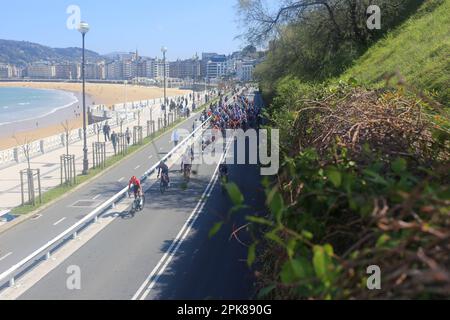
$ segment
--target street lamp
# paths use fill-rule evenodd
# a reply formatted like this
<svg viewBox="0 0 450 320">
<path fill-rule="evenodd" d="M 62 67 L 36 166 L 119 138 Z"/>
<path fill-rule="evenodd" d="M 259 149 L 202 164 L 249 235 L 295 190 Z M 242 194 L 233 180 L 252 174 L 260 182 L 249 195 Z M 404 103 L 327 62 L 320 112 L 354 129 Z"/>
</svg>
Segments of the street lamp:
<svg viewBox="0 0 450 320">
<path fill-rule="evenodd" d="M 83 151 L 84 155 L 83 162 L 83 169 L 82 174 L 87 176 L 89 168 L 88 152 L 87 145 L 87 133 L 86 112 L 85 89 L 85 35 L 89 32 L 90 28 L 87 22 L 81 22 L 79 25 L 78 30 L 82 35 L 82 81 L 83 83 L 82 88 L 83 94 L 82 92 L 83 98 L 83 134 L 84 144 Z"/>
<path fill-rule="evenodd" d="M 164 124 L 165 122 L 165 126 L 167 126 L 167 107 L 168 109 L 167 102 L 166 83 L 166 55 L 167 49 L 166 47 L 162 47 L 161 50 L 163 54 L 163 68 L 164 76 L 163 74 L 164 82 L 164 99 L 165 113 L 164 118 L 165 116 Z"/>
<path fill-rule="evenodd" d="M 195 103 L 195 87 L 196 83 L 197 69 L 198 56 L 196 53 L 193 58 L 194 65 L 193 79 L 193 106 Z"/>
</svg>

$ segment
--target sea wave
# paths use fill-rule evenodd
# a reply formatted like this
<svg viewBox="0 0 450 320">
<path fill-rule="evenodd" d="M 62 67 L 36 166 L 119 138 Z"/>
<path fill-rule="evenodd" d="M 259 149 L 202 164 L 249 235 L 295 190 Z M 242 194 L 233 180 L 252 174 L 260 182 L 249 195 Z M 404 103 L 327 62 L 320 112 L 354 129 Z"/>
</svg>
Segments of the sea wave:
<svg viewBox="0 0 450 320">
<path fill-rule="evenodd" d="M 54 108 L 50 111 L 42 115 L 36 116 L 38 117 L 33 117 L 25 119 L 23 119 L 7 122 L 0 122 L 0 126 L 19 123 L 24 122 L 36 119 L 41 119 L 46 117 L 58 111 L 69 107 L 73 105 L 79 101 L 75 94 L 71 92 L 67 92 L 63 91 L 72 97 L 72 101 L 71 102 L 59 107 Z"/>
</svg>

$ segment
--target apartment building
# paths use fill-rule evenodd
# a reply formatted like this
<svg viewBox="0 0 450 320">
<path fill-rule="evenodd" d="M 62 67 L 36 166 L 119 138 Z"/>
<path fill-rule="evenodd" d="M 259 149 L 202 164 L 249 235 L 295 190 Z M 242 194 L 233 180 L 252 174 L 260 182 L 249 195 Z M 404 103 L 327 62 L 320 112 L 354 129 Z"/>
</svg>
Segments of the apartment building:
<svg viewBox="0 0 450 320">
<path fill-rule="evenodd" d="M 219 55 L 216 53 L 202 53 L 201 66 L 201 71 L 200 69 L 201 77 L 204 78 L 207 76 L 207 65 L 209 60 L 213 57 Z"/>
<path fill-rule="evenodd" d="M 206 77 L 209 79 L 216 79 L 225 76 L 227 73 L 227 57 L 224 55 L 215 55 L 217 56 L 210 57 L 209 61 L 207 62 L 206 73 Z"/>
<path fill-rule="evenodd" d="M 251 81 L 253 81 L 253 73 L 256 66 L 257 62 L 256 60 L 243 60 L 245 61 L 240 61 L 237 63 L 237 67 L 236 74 L 238 80 L 246 82 Z"/>
<path fill-rule="evenodd" d="M 64 64 L 58 64 L 54 66 L 55 68 L 55 78 L 58 79 L 63 79 L 74 80 L 79 78 L 79 66 L 76 64 L 66 63 Z"/>
<path fill-rule="evenodd" d="M 7 79 L 12 77 L 12 69 L 10 65 L 2 64 L 0 64 L 0 79 Z"/>
<path fill-rule="evenodd" d="M 187 60 L 178 60 L 174 62 L 170 62 L 170 71 L 169 73 L 171 78 L 186 79 L 196 79 L 200 78 L 201 74 L 201 62 L 196 59 L 189 59 Z"/>
<path fill-rule="evenodd" d="M 154 63 L 153 64 L 153 75 L 152 77 L 153 79 L 162 78 L 164 77 L 164 61 L 161 59 L 155 59 Z M 167 61 L 166 60 L 165 69 L 166 77 L 169 78 L 170 76 L 170 63 Z"/>
<path fill-rule="evenodd" d="M 27 75 L 29 78 L 36 79 L 51 79 L 55 78 L 56 74 L 56 67 L 53 65 L 43 62 L 39 62 L 29 65 L 27 68 Z"/>
</svg>

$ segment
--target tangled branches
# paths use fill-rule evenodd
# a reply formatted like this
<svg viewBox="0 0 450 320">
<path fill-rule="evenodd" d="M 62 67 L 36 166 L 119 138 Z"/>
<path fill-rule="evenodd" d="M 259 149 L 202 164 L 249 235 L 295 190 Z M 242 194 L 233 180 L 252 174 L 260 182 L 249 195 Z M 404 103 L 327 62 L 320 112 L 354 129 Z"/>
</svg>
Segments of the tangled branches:
<svg viewBox="0 0 450 320">
<path fill-rule="evenodd" d="M 273 231 L 280 238 L 268 254 L 279 257 L 266 268 L 283 280 L 275 279 L 266 271 L 261 276 L 265 285 L 276 282 L 276 297 L 300 298 L 405 299 L 447 298 L 450 294 L 450 163 L 448 139 L 439 140 L 436 131 L 443 131 L 430 120 L 421 101 L 395 93 L 354 88 L 340 88 L 327 97 L 319 96 L 314 93 L 301 101 L 294 124 L 290 130 L 292 138 L 288 148 L 294 147 L 279 177 L 278 186 L 285 203 L 282 224 Z M 379 266 L 382 273 L 382 290 L 367 290 L 367 266 Z M 286 251 L 274 249 L 282 243 L 288 243 Z M 305 231 L 314 234 L 306 241 L 303 235 Z M 315 268 L 315 274 L 304 272 Z"/>
<path fill-rule="evenodd" d="M 294 134 L 298 139 L 298 151 L 308 147 L 314 147 L 322 155 L 328 151 L 334 143 L 349 150 L 353 159 L 364 161 L 364 147 L 370 147 L 371 151 L 377 152 L 383 157 L 393 157 L 404 156 L 414 160 L 420 160 L 424 164 L 430 165 L 431 161 L 449 159 L 448 148 L 433 148 L 436 143 L 432 136 L 433 127 L 423 112 L 421 102 L 403 97 L 396 93 L 383 93 L 376 91 L 366 91 L 362 89 L 353 89 L 338 96 L 334 94 L 321 100 L 307 100 L 301 101 L 304 107 L 299 110 Z"/>
</svg>

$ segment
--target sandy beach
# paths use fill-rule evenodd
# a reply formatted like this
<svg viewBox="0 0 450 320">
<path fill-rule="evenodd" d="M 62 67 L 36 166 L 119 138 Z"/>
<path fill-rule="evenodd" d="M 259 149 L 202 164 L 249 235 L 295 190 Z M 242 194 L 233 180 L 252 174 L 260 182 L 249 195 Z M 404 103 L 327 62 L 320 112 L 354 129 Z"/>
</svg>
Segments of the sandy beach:
<svg viewBox="0 0 450 320">
<path fill-rule="evenodd" d="M 73 92 L 79 100 L 78 102 L 69 107 L 58 111 L 46 117 L 35 120 L 31 120 L 0 126 L 0 150 L 11 148 L 18 144 L 23 144 L 25 140 L 37 140 L 63 132 L 62 122 L 68 121 L 70 128 L 75 129 L 82 127 L 82 117 L 80 114 L 82 85 L 78 83 L 22 82 L 1 82 L 0 87 L 20 87 L 40 89 L 53 89 Z M 86 83 L 87 106 L 94 104 L 103 104 L 109 107 L 113 105 L 122 103 L 126 101 L 131 102 L 159 98 L 164 96 L 163 89 L 151 87 L 144 87 L 128 85 L 125 91 L 125 85 L 111 84 L 98 84 Z M 190 91 L 174 89 L 167 89 L 167 96 L 181 95 L 189 93 Z"/>
</svg>

